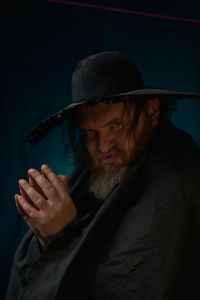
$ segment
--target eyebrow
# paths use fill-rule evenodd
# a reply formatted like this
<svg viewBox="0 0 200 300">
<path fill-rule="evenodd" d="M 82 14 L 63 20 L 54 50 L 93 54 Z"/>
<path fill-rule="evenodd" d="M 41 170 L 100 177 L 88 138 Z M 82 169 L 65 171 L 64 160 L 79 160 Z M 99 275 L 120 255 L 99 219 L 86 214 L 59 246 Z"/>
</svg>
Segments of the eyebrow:
<svg viewBox="0 0 200 300">
<path fill-rule="evenodd" d="M 114 118 L 108 122 L 104 124 L 101 128 L 104 128 L 110 125 L 115 122 L 119 122 L 120 121 L 121 122 L 122 121 L 122 117 L 117 117 L 115 118 Z M 81 127 L 79 127 L 80 130 L 92 130 L 87 128 Z"/>
<path fill-rule="evenodd" d="M 111 120 L 107 123 L 102 126 L 102 128 L 106 127 L 106 126 L 110 125 L 115 122 L 119 122 L 120 121 L 121 122 L 122 121 L 122 117 L 118 117 L 116 118 L 115 118 Z"/>
</svg>

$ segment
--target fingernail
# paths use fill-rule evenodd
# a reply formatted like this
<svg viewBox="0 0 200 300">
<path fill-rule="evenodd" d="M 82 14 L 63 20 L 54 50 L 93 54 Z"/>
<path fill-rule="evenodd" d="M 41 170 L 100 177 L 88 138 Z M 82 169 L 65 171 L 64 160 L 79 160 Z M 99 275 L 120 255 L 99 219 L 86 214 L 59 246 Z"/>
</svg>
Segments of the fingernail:
<svg viewBox="0 0 200 300">
<path fill-rule="evenodd" d="M 35 175 L 36 173 L 35 169 L 29 169 L 28 172 L 29 173 L 32 175 Z"/>
<path fill-rule="evenodd" d="M 18 182 L 22 185 L 25 185 L 26 183 L 26 181 L 22 179 Z"/>
<path fill-rule="evenodd" d="M 43 164 L 42 167 L 42 169 L 46 169 L 46 170 L 50 167 L 46 164 Z"/>
</svg>

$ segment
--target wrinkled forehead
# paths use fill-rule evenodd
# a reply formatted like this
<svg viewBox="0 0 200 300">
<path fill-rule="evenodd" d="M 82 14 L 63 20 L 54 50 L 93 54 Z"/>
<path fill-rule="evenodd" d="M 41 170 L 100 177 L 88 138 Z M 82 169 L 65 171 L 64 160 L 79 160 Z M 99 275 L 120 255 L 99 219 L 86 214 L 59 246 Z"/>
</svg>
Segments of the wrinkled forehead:
<svg viewBox="0 0 200 300">
<path fill-rule="evenodd" d="M 114 119 L 121 118 L 124 112 L 124 103 L 122 100 L 121 102 L 113 104 L 107 104 L 99 102 L 99 103 L 92 107 L 88 106 L 83 106 L 79 109 L 78 116 L 78 123 L 80 128 L 87 128 L 99 126 L 103 126 L 104 124 L 109 122 Z"/>
</svg>

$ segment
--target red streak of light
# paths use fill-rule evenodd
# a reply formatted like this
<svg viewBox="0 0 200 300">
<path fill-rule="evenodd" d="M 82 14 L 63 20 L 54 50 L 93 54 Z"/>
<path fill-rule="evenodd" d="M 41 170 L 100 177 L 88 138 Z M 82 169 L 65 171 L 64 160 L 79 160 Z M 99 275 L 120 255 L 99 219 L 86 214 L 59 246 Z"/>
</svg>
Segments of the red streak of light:
<svg viewBox="0 0 200 300">
<path fill-rule="evenodd" d="M 191 23 L 200 24 L 200 20 L 194 19 L 190 19 L 179 17 L 172 16 L 168 16 L 164 15 L 151 13 L 138 11 L 126 9 L 116 8 L 112 7 L 102 6 L 94 4 L 81 3 L 77 2 L 61 0 L 43 0 L 46 2 L 51 2 L 65 4 L 74 6 L 78 6 L 92 8 L 110 11 L 112 11 L 130 14 L 139 15 L 164 19 L 176 21 Z"/>
</svg>

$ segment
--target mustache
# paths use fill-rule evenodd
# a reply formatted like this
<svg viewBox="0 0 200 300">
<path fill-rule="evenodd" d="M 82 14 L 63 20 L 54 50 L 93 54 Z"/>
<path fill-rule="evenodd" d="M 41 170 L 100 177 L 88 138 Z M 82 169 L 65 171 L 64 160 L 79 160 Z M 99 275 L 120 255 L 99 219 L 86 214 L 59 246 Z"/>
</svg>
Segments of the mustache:
<svg viewBox="0 0 200 300">
<path fill-rule="evenodd" d="M 111 156 L 112 154 L 120 156 L 123 162 L 123 165 L 126 166 L 131 167 L 133 163 L 134 160 L 132 156 L 130 159 L 127 159 L 126 157 L 126 153 L 122 148 L 117 145 L 115 145 L 105 153 L 100 152 L 102 151 L 96 150 L 95 153 L 91 156 L 87 150 L 88 149 L 83 149 L 86 150 L 82 152 L 82 154 L 80 162 L 80 166 L 91 172 L 93 172 L 95 173 L 103 169 L 104 169 L 101 164 L 101 159 L 105 156 L 110 154 Z"/>
<path fill-rule="evenodd" d="M 113 146 L 113 147 L 109 149 L 106 153 L 102 153 L 101 151 L 97 150 L 95 153 L 96 158 L 99 159 L 103 156 L 111 154 L 115 154 L 122 155 L 124 154 L 124 151 L 120 148 L 116 146 Z"/>
</svg>

